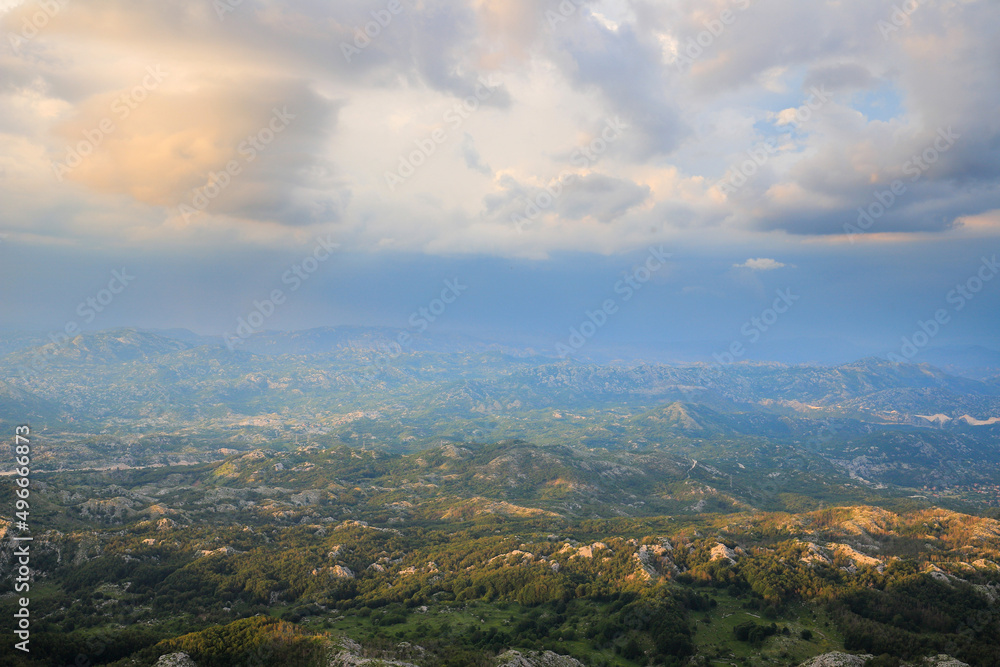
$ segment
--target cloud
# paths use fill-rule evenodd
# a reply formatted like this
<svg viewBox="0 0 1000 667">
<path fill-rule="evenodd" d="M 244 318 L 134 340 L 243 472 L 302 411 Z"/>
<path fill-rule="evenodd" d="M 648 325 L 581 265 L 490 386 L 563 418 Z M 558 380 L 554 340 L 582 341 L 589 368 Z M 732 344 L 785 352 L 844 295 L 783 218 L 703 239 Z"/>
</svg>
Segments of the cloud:
<svg viewBox="0 0 1000 667">
<path fill-rule="evenodd" d="M 810 68 L 803 82 L 803 87 L 807 88 L 816 87 L 824 87 L 834 91 L 847 90 L 862 90 L 870 88 L 877 84 L 877 77 L 872 74 L 868 67 L 856 62 L 839 62 L 832 64 L 819 64 Z"/>
<path fill-rule="evenodd" d="M 565 176 L 543 186 L 519 181 L 509 175 L 502 176 L 499 180 L 500 190 L 489 194 L 484 199 L 486 213 L 493 219 L 509 226 L 512 216 L 525 219 L 533 224 L 521 221 L 521 225 L 534 228 L 546 221 L 558 222 L 573 221 L 588 219 L 607 224 L 619 219 L 631 210 L 642 205 L 650 196 L 650 187 L 625 179 L 616 178 L 598 173 L 580 175 L 564 172 Z"/>
<path fill-rule="evenodd" d="M 302 82 L 258 80 L 244 88 L 208 81 L 188 91 L 169 90 L 153 91 L 132 110 L 117 103 L 129 90 L 100 95 L 78 105 L 75 116 L 54 127 L 54 133 L 65 143 L 54 155 L 56 162 L 66 166 L 65 178 L 101 192 L 130 195 L 138 202 L 172 208 L 193 202 L 197 191 L 212 187 L 213 181 L 221 182 L 221 190 L 206 208 L 215 214 L 224 214 L 296 224 L 303 214 L 293 202 L 295 191 L 308 185 L 307 171 L 318 162 L 318 158 L 307 149 L 335 126 L 337 104 L 316 95 Z M 81 159 L 72 170 L 74 147 L 87 144 L 87 137 L 96 137 L 93 154 Z M 101 126 L 113 128 L 106 136 L 101 136 Z"/>
<path fill-rule="evenodd" d="M 774 270 L 786 267 L 786 264 L 777 261 L 769 258 L 756 258 L 754 259 L 747 259 L 743 264 L 734 264 L 733 268 L 743 268 L 755 271 L 765 271 Z"/>
<path fill-rule="evenodd" d="M 611 30 L 599 18 L 581 19 L 575 32 L 569 32 L 558 44 L 555 58 L 575 85 L 600 91 L 606 104 L 635 128 L 627 133 L 622 143 L 640 160 L 670 154 L 691 131 L 682 119 L 675 99 L 671 94 L 670 74 L 660 59 L 661 48 L 654 38 L 627 25 Z"/>
<path fill-rule="evenodd" d="M 1000 208 L 1000 88 L 981 84 L 1000 77 L 1000 43 L 990 32 L 1000 19 L 1000 6 L 992 2 L 924 3 L 903 28 L 883 36 L 877 22 L 890 19 L 891 7 L 859 0 L 814 4 L 780 0 L 587 1 L 550 26 L 547 5 L 530 0 L 429 0 L 402 3 L 403 10 L 384 20 L 385 0 L 339 3 L 243 2 L 220 19 L 212 4 L 196 0 L 156 3 L 109 0 L 94 7 L 68 3 L 31 37 L 0 53 L 0 223 L 14 231 L 92 241 L 148 238 L 156 227 L 203 241 L 205 230 L 255 229 L 238 238 L 272 241 L 312 227 L 333 228 L 361 249 L 485 253 L 609 252 L 646 244 L 650 237 L 723 231 L 728 238 L 768 240 L 748 253 L 778 254 L 774 239 L 838 238 L 898 180 L 906 188 L 865 233 L 902 243 L 993 232 L 983 217 Z M 234 159 L 241 170 L 194 221 L 177 222 L 177 211 Z M 250 162 L 238 151 L 242 142 L 265 126 L 275 106 L 289 109 L 297 118 Z M 389 192 L 383 176 L 438 129 L 446 133 L 405 184 Z M 148 66 L 161 66 L 169 75 L 123 118 L 111 106 L 142 84 Z M 55 177 L 53 169 L 108 117 L 115 123 L 80 165 Z M 526 228 L 516 229 L 510 219 L 564 177 L 574 175 Z M 38 9 L 25 2 L 0 15 L 0 31 L 18 36 Z M 949 126 L 963 137 L 914 176 L 913 165 Z M 460 116 L 448 113 L 470 97 L 483 76 L 503 84 Z M 689 68 L 677 67 L 677 53 L 699 37 L 706 44 Z M 736 18 L 708 40 L 701 34 L 727 10 Z M 607 121 L 618 116 L 628 127 L 612 142 L 603 135 Z M 830 92 L 803 120 L 801 112 L 816 87 Z M 728 193 L 718 185 L 739 171 L 746 181 Z M 764 141 L 776 147 L 757 162 L 751 156 Z"/>
<path fill-rule="evenodd" d="M 598 174 L 589 174 L 569 184 L 566 188 L 565 194 L 557 201 L 557 211 L 566 219 L 579 219 L 590 216 L 601 222 L 609 223 L 619 218 L 632 208 L 639 206 L 648 199 L 650 188 L 625 179 L 620 179 Z"/>
<path fill-rule="evenodd" d="M 954 222 L 957 231 L 972 236 L 1000 236 L 1000 209 L 989 211 L 980 215 L 973 215 L 960 218 Z"/>
</svg>

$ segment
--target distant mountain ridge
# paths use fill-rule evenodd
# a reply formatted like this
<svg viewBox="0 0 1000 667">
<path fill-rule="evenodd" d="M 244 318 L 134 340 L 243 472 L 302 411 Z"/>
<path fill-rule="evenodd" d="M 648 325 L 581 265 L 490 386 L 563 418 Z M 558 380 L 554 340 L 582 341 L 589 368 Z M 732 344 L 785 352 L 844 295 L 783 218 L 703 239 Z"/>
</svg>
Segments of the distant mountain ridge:
<svg viewBox="0 0 1000 667">
<path fill-rule="evenodd" d="M 261 331 L 239 340 L 239 347 L 245 351 L 261 354 L 322 354 L 349 347 L 386 349 L 397 344 L 402 334 L 406 334 L 402 351 L 433 351 L 446 353 L 497 350 L 514 355 L 556 356 L 549 340 L 517 341 L 497 341 L 464 334 L 443 333 L 431 330 L 418 333 L 411 329 L 378 326 L 338 325 L 291 331 Z M 615 347 L 602 346 L 598 341 L 592 341 L 579 352 L 578 361 L 598 365 L 645 362 L 670 365 L 714 364 L 713 354 L 722 343 L 709 341 L 622 344 Z M 757 346 L 757 354 L 746 359 L 757 364 L 769 359 L 781 364 L 827 367 L 851 364 L 853 360 L 874 356 L 886 358 L 876 350 L 836 339 L 810 339 L 801 341 L 777 341 Z M 1000 377 L 1000 351 L 977 345 L 941 345 L 923 348 L 913 362 L 930 364 L 951 374 L 980 380 Z M 0 355 L 30 348 L 64 338 L 61 333 L 13 331 L 0 331 Z M 133 329 L 129 330 L 153 334 L 183 342 L 193 347 L 224 344 L 224 337 L 198 334 L 186 329 Z M 808 350 L 826 349 L 828 354 L 816 355 Z M 87 332 L 91 335 L 108 332 Z"/>
<path fill-rule="evenodd" d="M 897 364 L 873 357 L 833 367 L 756 362 L 672 365 L 643 362 L 592 364 L 497 348 L 470 340 L 437 338 L 431 348 L 386 352 L 384 330 L 355 328 L 267 334 L 247 342 L 264 353 L 235 348 L 184 331 L 155 332 L 126 329 L 98 332 L 18 350 L 0 357 L 0 419 L 8 424 L 29 421 L 37 433 L 60 446 L 46 449 L 38 464 L 44 469 L 204 461 L 256 447 L 349 446 L 407 453 L 440 445 L 522 439 L 534 446 L 567 446 L 582 450 L 669 452 L 673 462 L 712 460 L 714 485 L 754 469 L 783 476 L 749 481 L 754 488 L 773 478 L 775 488 L 804 489 L 821 479 L 914 491 L 927 487 L 955 488 L 968 499 L 979 500 L 975 487 L 1000 474 L 1000 382 L 954 376 L 928 365 Z"/>
<path fill-rule="evenodd" d="M 896 364 L 876 357 L 831 367 L 745 362 L 722 366 L 702 364 L 674 365 L 643 363 L 601 365 L 564 361 L 524 351 L 513 353 L 462 337 L 440 338 L 420 349 L 393 349 L 384 329 L 372 328 L 340 328 L 288 333 L 270 332 L 248 339 L 246 349 L 229 350 L 221 343 L 174 331 L 170 336 L 129 328 L 86 334 L 9 353 L 0 359 L 0 379 L 31 378 L 30 391 L 52 401 L 62 401 L 63 387 L 83 384 L 82 392 L 97 399 L 110 388 L 96 379 L 116 385 L 115 392 L 139 399 L 153 390 L 183 402 L 183 395 L 240 409 L 225 397 L 255 395 L 256 409 L 266 408 L 269 395 L 272 408 L 300 400 L 279 389 L 294 386 L 299 397 L 364 392 L 377 387 L 413 394 L 426 394 L 431 406 L 451 401 L 470 409 L 481 403 L 543 408 L 563 402 L 573 405 L 696 403 L 729 413 L 735 405 L 766 412 L 835 410 L 840 412 L 888 415 L 901 408 L 909 415 L 945 413 L 954 419 L 967 413 L 977 422 L 1000 416 L 1000 382 L 954 376 L 928 365 Z M 452 344 L 457 351 L 442 351 Z"/>
</svg>

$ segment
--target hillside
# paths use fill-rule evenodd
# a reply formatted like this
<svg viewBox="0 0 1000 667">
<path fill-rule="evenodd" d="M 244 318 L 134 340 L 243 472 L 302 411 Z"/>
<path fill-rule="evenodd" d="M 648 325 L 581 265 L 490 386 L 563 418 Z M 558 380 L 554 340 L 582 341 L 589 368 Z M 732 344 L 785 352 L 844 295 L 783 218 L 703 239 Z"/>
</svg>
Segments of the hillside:
<svg viewBox="0 0 1000 667">
<path fill-rule="evenodd" d="M 611 366 L 587 365 L 479 347 L 469 342 L 436 341 L 423 347 L 452 351 L 413 351 L 393 357 L 382 348 L 385 331 L 373 329 L 323 330 L 285 334 L 271 333 L 249 338 L 247 349 L 270 350 L 271 354 L 228 349 L 192 335 L 180 338 L 132 330 L 102 332 L 13 352 L 0 359 L 0 395 L 7 423 L 29 420 L 51 446 L 40 449 L 36 465 L 43 469 L 148 465 L 217 460 L 228 450 L 344 445 L 390 452 L 418 451 L 445 442 L 470 444 L 522 438 L 539 445 L 626 452 L 659 452 L 677 468 L 708 460 L 718 474 L 702 481 L 718 486 L 724 477 L 739 496 L 741 476 L 750 484 L 795 493 L 821 475 L 824 485 L 861 484 L 870 492 L 889 491 L 990 505 L 1000 504 L 1000 489 L 993 483 L 1000 468 L 1000 384 L 948 375 L 929 366 L 901 365 L 872 359 L 837 367 L 742 363 L 719 367 L 639 364 Z"/>
<path fill-rule="evenodd" d="M 434 339 L 398 355 L 388 353 L 386 330 L 330 329 L 252 337 L 240 350 L 188 333 L 123 330 L 89 333 L 60 343 L 17 337 L 0 360 L 0 401 L 6 426 L 31 423 L 32 657 L 0 656 L 0 665 L 92 664 L 97 665 L 383 665 L 441 667 L 796 665 L 802 662 L 889 665 L 993 665 L 1000 660 L 993 638 L 1000 630 L 1000 384 L 872 358 L 834 367 L 747 363 L 725 365 L 579 364 L 461 339 Z M 14 514 L 0 509 L 0 560 L 6 591 L 14 582 Z M 0 477 L 0 508 L 15 507 L 13 478 Z M 0 614 L 13 613 L 14 597 L 0 597 Z M 7 439 L 0 453 L 13 461 L 14 442 Z"/>
<path fill-rule="evenodd" d="M 212 633 L 229 632 L 232 621 L 261 614 L 293 624 L 285 633 L 304 654 L 347 636 L 364 655 L 405 657 L 401 641 L 422 648 L 415 665 L 485 664 L 508 649 L 572 655 L 586 665 L 633 665 L 642 656 L 656 656 L 661 664 L 726 655 L 798 661 L 835 649 L 914 657 L 947 652 L 975 665 L 1000 658 L 990 637 L 1000 619 L 993 602 L 1000 593 L 1000 523 L 923 504 L 889 510 L 871 505 L 846 505 L 805 512 L 763 512 L 712 490 L 667 466 L 508 442 L 478 447 L 445 446 L 407 455 L 348 449 L 249 452 L 204 466 L 39 475 L 35 484 L 38 533 L 34 545 L 39 660 L 64 661 L 98 629 L 107 650 L 103 663 L 152 665 L 160 656 L 185 651 L 199 664 L 235 664 L 236 654 L 208 663 Z M 767 627 L 774 621 L 777 635 L 743 640 L 740 628 Z M 645 506 L 660 483 L 673 490 L 654 507 Z M 7 539 L 0 556 L 8 564 L 13 544 Z M 976 632 L 960 631 L 974 616 Z"/>
</svg>

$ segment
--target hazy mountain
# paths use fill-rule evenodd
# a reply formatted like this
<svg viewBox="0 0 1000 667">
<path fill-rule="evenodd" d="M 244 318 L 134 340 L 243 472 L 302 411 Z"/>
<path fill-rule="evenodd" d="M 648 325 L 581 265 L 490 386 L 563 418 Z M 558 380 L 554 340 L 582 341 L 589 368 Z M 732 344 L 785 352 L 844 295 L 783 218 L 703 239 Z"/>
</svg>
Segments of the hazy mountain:
<svg viewBox="0 0 1000 667">
<path fill-rule="evenodd" d="M 834 651 L 863 651 L 911 659 L 951 652 L 972 664 L 993 664 L 999 616 L 988 601 L 1000 588 L 1000 525 L 990 518 L 1000 499 L 1000 383 L 952 374 L 927 364 L 897 364 L 871 357 L 829 367 L 768 362 L 668 364 L 642 360 L 602 364 L 560 359 L 458 337 L 436 336 L 397 350 L 391 328 L 332 328 L 258 334 L 235 346 L 186 331 L 103 330 L 60 341 L 12 338 L 0 360 L 0 406 L 7 424 L 32 425 L 32 568 L 43 587 L 32 593 L 35 652 L 27 663 L 0 656 L 0 666 L 78 663 L 99 631 L 102 650 L 92 663 L 134 667 L 167 664 L 395 665 L 505 667 L 516 665 L 700 665 L 735 655 L 748 664 L 791 664 Z M 0 563 L 14 563 L 13 514 L 0 515 Z M 0 455 L 14 460 L 13 442 L 0 442 Z M 13 613 L 13 600 L 0 600 L 0 612 Z"/>
<path fill-rule="evenodd" d="M 1000 351 L 987 348 L 982 346 L 969 345 L 964 346 L 930 347 L 920 353 L 920 360 L 938 367 L 950 373 L 980 379 L 996 378 L 1000 376 Z"/>
</svg>

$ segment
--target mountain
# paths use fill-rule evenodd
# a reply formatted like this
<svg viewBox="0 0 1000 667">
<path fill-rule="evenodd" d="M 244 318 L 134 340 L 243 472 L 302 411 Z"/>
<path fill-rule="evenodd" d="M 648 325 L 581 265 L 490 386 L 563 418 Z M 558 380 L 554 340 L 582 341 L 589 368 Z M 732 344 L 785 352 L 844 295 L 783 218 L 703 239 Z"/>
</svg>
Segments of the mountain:
<svg viewBox="0 0 1000 667">
<path fill-rule="evenodd" d="M 65 428 L 65 424 L 60 421 L 61 417 L 68 411 L 68 407 L 51 400 L 47 400 L 21 388 L 18 383 L 13 383 L 0 380 L 0 422 L 8 426 L 29 423 L 37 424 L 44 423 L 53 428 Z"/>
<path fill-rule="evenodd" d="M 382 330 L 341 328 L 264 334 L 254 343 L 269 354 L 200 343 L 190 332 L 157 333 L 127 329 L 93 333 L 8 354 L 0 360 L 0 377 L 7 377 L 6 401 L 13 419 L 33 421 L 38 432 L 62 444 L 46 453 L 45 467 L 137 465 L 216 460 L 221 450 L 247 450 L 267 444 L 282 449 L 310 443 L 325 446 L 345 444 L 393 452 L 417 451 L 447 441 L 458 445 L 522 438 L 536 446 L 669 452 L 678 466 L 694 459 L 715 467 L 722 480 L 740 480 L 743 469 L 773 475 L 767 485 L 799 494 L 820 474 L 832 497 L 849 498 L 847 483 L 892 489 L 898 494 L 946 494 L 950 502 L 989 502 L 996 494 L 981 491 L 1000 467 L 996 441 L 1000 411 L 1000 386 L 992 382 L 953 376 L 928 365 L 897 364 L 874 358 L 832 367 L 753 363 L 724 365 L 586 364 L 494 349 L 468 350 L 467 342 L 458 343 L 458 351 L 415 351 L 389 356 L 374 345 Z"/>
<path fill-rule="evenodd" d="M 921 360 L 940 368 L 954 375 L 959 375 L 977 379 L 986 379 L 1000 377 L 1000 351 L 990 349 L 982 346 L 968 345 L 966 346 L 952 346 L 930 347 L 922 351 L 920 356 Z"/>
<path fill-rule="evenodd" d="M 520 440 L 480 445 L 444 445 L 407 455 L 343 447 L 240 451 L 209 465 L 36 474 L 31 516 L 46 526 L 32 541 L 33 607 L 32 655 L 26 662 L 0 656 L 0 664 L 65 664 L 100 636 L 100 663 L 120 666 L 169 664 L 232 665 L 392 664 L 405 665 L 526 665 L 512 651 L 544 664 L 631 665 L 704 663 L 720 654 L 755 665 L 801 662 L 833 651 L 891 655 L 912 661 L 948 652 L 974 666 L 1000 659 L 993 633 L 1000 619 L 994 600 L 1000 588 L 1000 523 L 910 499 L 884 499 L 874 504 L 851 502 L 794 512 L 763 512 L 702 480 L 724 481 L 708 464 L 671 461 L 669 454 L 591 452 L 563 446 L 536 447 Z M 0 521 L 0 563 L 14 558 L 9 524 Z M 0 599 L 0 613 L 13 612 L 13 598 Z"/>
<path fill-rule="evenodd" d="M 431 667 L 707 665 L 718 661 L 757 666 L 837 661 L 956 666 L 944 653 L 972 665 L 996 665 L 1000 590 L 1000 386 L 995 379 L 955 375 L 926 364 L 897 364 L 876 358 L 829 366 L 750 362 L 723 365 L 571 361 L 458 337 L 436 336 L 395 350 L 390 328 L 337 328 L 257 334 L 234 346 L 186 331 L 103 330 L 58 341 L 14 338 L 0 359 L 0 407 L 8 425 L 31 423 L 30 508 L 0 515 L 0 585 L 13 587 L 19 521 L 31 526 L 31 656 L 0 655 L 0 667 L 80 663 L 115 665 L 417 665 Z M 13 477 L 2 476 L 0 490 L 13 509 Z M 14 614 L 18 599 L 0 596 L 0 615 Z M 15 460 L 14 442 L 0 441 L 0 456 Z"/>
<path fill-rule="evenodd" d="M 37 358 L 89 364 L 112 364 L 122 362 L 140 360 L 151 360 L 173 352 L 191 347 L 182 342 L 155 334 L 131 329 L 117 330 L 83 334 L 72 337 L 65 336 L 35 348 L 22 349 L 9 356 L 14 363 L 20 362 L 30 368 L 33 360 Z"/>
</svg>

